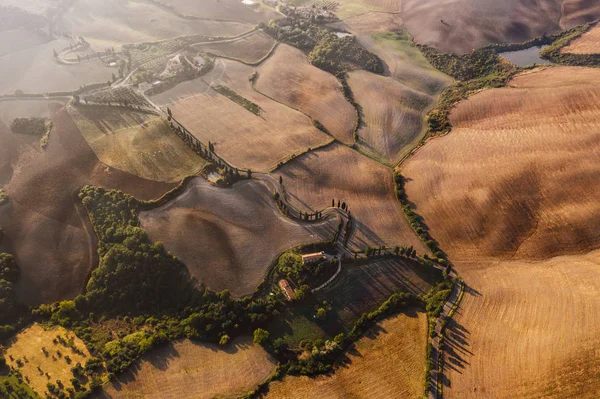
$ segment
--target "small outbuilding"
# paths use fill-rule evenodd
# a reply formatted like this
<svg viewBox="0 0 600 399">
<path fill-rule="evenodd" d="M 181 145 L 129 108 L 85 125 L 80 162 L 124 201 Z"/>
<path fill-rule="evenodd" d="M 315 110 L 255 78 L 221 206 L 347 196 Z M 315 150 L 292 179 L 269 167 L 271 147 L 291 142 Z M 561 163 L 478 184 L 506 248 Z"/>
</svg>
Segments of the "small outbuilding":
<svg viewBox="0 0 600 399">
<path fill-rule="evenodd" d="M 283 279 L 279 281 L 279 286 L 282 290 L 287 299 L 291 301 L 294 298 L 295 294 L 288 281 L 284 279 Z"/>
</svg>

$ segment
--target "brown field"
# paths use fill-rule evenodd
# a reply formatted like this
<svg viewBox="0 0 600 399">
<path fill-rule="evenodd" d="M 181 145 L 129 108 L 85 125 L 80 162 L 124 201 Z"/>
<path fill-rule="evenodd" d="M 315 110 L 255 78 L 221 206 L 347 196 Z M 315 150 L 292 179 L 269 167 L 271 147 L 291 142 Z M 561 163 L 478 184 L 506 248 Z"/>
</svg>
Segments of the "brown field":
<svg viewBox="0 0 600 399">
<path fill-rule="evenodd" d="M 338 29 L 353 33 L 364 47 L 375 54 L 383 61 L 386 72 L 385 74 L 393 77 L 414 90 L 434 96 L 440 93 L 446 87 L 451 84 L 452 79 L 432 67 L 412 41 L 410 34 L 405 30 L 403 21 L 399 15 L 372 12 L 347 19 L 334 25 Z"/>
<path fill-rule="evenodd" d="M 315 378 L 303 377 L 287 377 L 281 382 L 274 382 L 269 385 L 269 392 L 262 397 L 272 399 L 337 398 L 422 398 L 424 389 L 425 354 L 427 330 L 427 318 L 423 312 L 414 312 L 409 315 L 402 314 L 387 319 L 380 322 L 355 344 L 340 364 L 335 367 L 335 372 L 330 376 L 319 376 Z"/>
<path fill-rule="evenodd" d="M 415 46 L 410 35 L 404 30 L 403 23 L 399 15 L 372 12 L 347 19 L 335 25 L 337 29 L 353 33 L 361 44 L 380 58 L 384 64 L 386 77 L 380 76 L 361 71 L 350 73 L 349 83 L 356 101 L 361 107 L 362 117 L 365 123 L 359 131 L 361 150 L 383 162 L 395 164 L 412 149 L 425 133 L 423 126 L 424 117 L 435 102 L 439 93 L 452 82 L 452 79 L 434 69 Z"/>
<path fill-rule="evenodd" d="M 65 389 L 74 387 L 70 381 L 73 376 L 71 369 L 77 362 L 85 365 L 86 360 L 91 356 L 85 344 L 71 332 L 61 327 L 46 330 L 36 323 L 16 335 L 7 345 L 6 353 L 4 355 L 8 365 L 20 371 L 29 386 L 38 393 L 41 397 L 45 397 L 47 392 L 46 384 L 50 382 L 56 384 L 57 379 L 63 383 Z M 60 344 L 54 344 L 53 340 L 58 334 L 66 340 L 73 338 L 75 346 L 84 354 L 75 353 L 72 349 Z M 17 359 L 23 363 L 22 367 L 17 366 Z M 48 357 L 43 353 L 42 348 L 47 349 Z M 69 356 L 70 362 L 66 361 L 65 356 Z M 56 354 L 59 350 L 61 355 Z"/>
<path fill-rule="evenodd" d="M 252 293 L 264 277 L 271 263 L 280 252 L 300 244 L 331 239 L 339 222 L 335 219 L 314 223 L 296 223 L 282 216 L 275 207 L 270 191 L 264 183 L 255 181 L 238 182 L 232 189 L 219 188 L 210 184 L 203 179 L 199 178 L 192 181 L 186 191 L 173 201 L 164 206 L 140 215 L 141 226 L 147 231 L 152 240 L 164 242 L 165 246 L 187 266 L 192 276 L 215 291 L 229 289 L 236 297 Z"/>
<path fill-rule="evenodd" d="M 444 398 L 460 398 L 600 398 L 600 338 L 597 333 L 600 328 L 600 252 L 596 251 L 586 255 L 564 256 L 541 262 L 499 261 L 455 262 L 456 267 L 468 286 L 466 293 L 450 327 L 448 337 L 449 348 L 446 353 Z"/>
<path fill-rule="evenodd" d="M 58 91 L 73 91 L 85 84 L 99 83 L 109 81 L 112 74 L 117 69 L 105 67 L 100 61 L 94 61 L 73 65 L 60 65 L 52 57 L 53 49 L 60 50 L 69 45 L 68 41 L 60 39 L 33 46 L 21 51 L 13 52 L 0 57 L 0 68 L 3 72 L 0 76 L 0 94 L 12 93 L 16 90 L 21 90 L 26 93 L 42 93 Z"/>
<path fill-rule="evenodd" d="M 140 198 L 155 198 L 172 188 L 172 184 L 153 182 L 113 169 L 100 163 L 61 104 L 53 101 L 31 101 L 27 102 L 0 102 L 0 153 L 2 161 L 0 165 L 0 181 L 10 197 L 9 203 L 0 208 L 0 223 L 6 234 L 0 246 L 1 250 L 14 254 L 21 270 L 17 291 L 19 300 L 29 305 L 71 298 L 81 292 L 91 269 L 95 266 L 95 239 L 85 211 L 76 196 L 80 188 L 86 184 L 96 184 L 111 188 L 119 188 Z M 39 137 L 24 137 L 12 133 L 7 126 L 15 116 L 51 116 L 54 125 L 46 151 L 42 151 L 39 146 Z"/>
<path fill-rule="evenodd" d="M 600 17 L 600 7 L 595 1 L 585 0 L 543 0 L 539 1 L 519 0 L 507 0 L 500 2 L 496 0 L 434 0 L 425 2 L 421 0 L 404 0 L 402 4 L 402 16 L 408 30 L 415 38 L 418 43 L 431 45 L 445 52 L 467 53 L 475 48 L 494 42 L 521 42 L 545 33 L 550 34 Z"/>
<path fill-rule="evenodd" d="M 600 25 L 596 25 L 596 26 L 571 43 L 569 46 L 564 47 L 561 51 L 562 53 L 583 54 L 596 54 L 600 53 Z"/>
<path fill-rule="evenodd" d="M 410 150 L 422 136 L 424 132 L 423 114 L 433 105 L 431 96 L 412 90 L 393 78 L 378 75 L 364 71 L 354 71 L 348 74 L 348 83 L 353 93 L 355 101 L 360 105 L 362 114 L 362 124 L 358 132 L 361 142 L 368 152 L 374 152 L 383 156 L 386 162 L 397 164 L 405 153 Z"/>
<path fill-rule="evenodd" d="M 227 347 L 219 347 L 213 344 L 196 343 L 190 340 L 178 341 L 152 351 L 143 357 L 134 369 L 121 376 L 115 381 L 105 386 L 104 391 L 94 397 L 100 399 L 136 398 L 157 399 L 174 399 L 193 398 L 197 399 L 226 398 L 237 398 L 251 391 L 272 373 L 276 364 L 267 352 L 247 338 L 233 340 Z"/>
<path fill-rule="evenodd" d="M 356 124 L 356 112 L 353 106 L 345 99 L 342 86 L 334 76 L 311 65 L 304 54 L 299 50 L 287 45 L 281 44 L 275 52 L 258 70 L 258 80 L 256 84 L 257 89 L 269 96 L 307 114 L 324 125 L 331 134 L 343 143 L 349 144 L 353 143 L 353 134 Z"/>
<path fill-rule="evenodd" d="M 285 188 L 292 203 L 300 209 L 310 211 L 330 206 L 332 199 L 345 201 L 348 205 L 356 225 L 354 232 L 349 242 L 349 247 L 353 250 L 362 250 L 368 246 L 392 245 L 414 246 L 419 253 L 424 253 L 426 249 L 408 224 L 396 198 L 393 184 L 392 171 L 386 167 L 342 145 L 334 144 L 322 149 L 303 155 L 285 165 L 277 171 L 277 175 L 282 176 Z"/>
<path fill-rule="evenodd" d="M 600 245 L 600 201 L 600 185 L 596 183 L 600 168 L 596 161 L 600 155 L 600 108 L 596 100 L 600 94 L 600 71 L 595 69 L 556 67 L 521 75 L 514 79 L 510 88 L 486 90 L 461 103 L 452 113 L 453 132 L 445 137 L 433 139 L 403 166 L 403 175 L 409 179 L 406 189 L 408 196 L 417 206 L 417 212 L 423 216 L 433 235 L 453 259 L 468 259 L 492 256 L 537 259 L 563 254 L 586 252 Z"/>
<path fill-rule="evenodd" d="M 212 72 L 203 78 L 182 83 L 167 91 L 153 97 L 153 101 L 162 106 L 169 106 L 175 118 L 204 143 L 210 141 L 215 144 L 215 152 L 237 167 L 250 168 L 254 171 L 268 171 L 275 167 L 278 162 L 288 159 L 291 154 L 298 153 L 326 144 L 333 139 L 314 127 L 308 117 L 284 105 L 280 104 L 253 90 L 248 78 L 253 71 L 251 67 L 235 61 L 218 59 Z M 210 88 L 209 83 L 219 84 L 229 87 L 239 95 L 260 106 L 262 110 L 260 117 Z"/>
<path fill-rule="evenodd" d="M 122 44 L 154 41 L 181 36 L 197 34 L 211 36 L 234 36 L 252 29 L 252 24 L 245 23 L 203 20 L 187 20 L 148 2 L 140 1 L 98 0 L 82 0 L 76 2 L 64 13 L 55 22 L 56 29 L 68 32 L 77 36 L 82 36 L 98 51 L 113 47 L 118 50 Z"/>
<path fill-rule="evenodd" d="M 187 176 L 194 175 L 200 171 L 207 162 L 198 155 L 179 138 L 164 119 L 155 115 L 115 107 L 99 106 L 80 106 L 69 108 L 70 114 L 86 140 L 101 162 L 116 169 L 150 180 L 171 183 L 177 183 Z"/>
<path fill-rule="evenodd" d="M 213 19 L 220 20 L 232 20 L 256 24 L 260 22 L 267 22 L 274 18 L 280 18 L 281 14 L 270 8 L 262 5 L 260 1 L 255 1 L 255 7 L 250 7 L 237 0 L 208 0 L 201 3 L 194 0 L 161 0 L 161 2 L 168 5 L 181 14 Z"/>
<path fill-rule="evenodd" d="M 274 38 L 259 30 L 249 35 L 232 41 L 217 43 L 208 43 L 195 46 L 199 50 L 213 54 L 217 56 L 223 56 L 236 59 L 249 64 L 257 63 L 265 57 L 271 50 L 275 46 L 276 42 Z"/>
</svg>

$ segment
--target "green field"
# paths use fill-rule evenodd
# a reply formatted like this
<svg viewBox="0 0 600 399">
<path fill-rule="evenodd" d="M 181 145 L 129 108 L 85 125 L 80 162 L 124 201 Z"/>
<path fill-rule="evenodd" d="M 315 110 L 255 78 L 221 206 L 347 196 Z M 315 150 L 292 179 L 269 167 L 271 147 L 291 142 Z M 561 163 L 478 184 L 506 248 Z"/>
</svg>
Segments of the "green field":
<svg viewBox="0 0 600 399">
<path fill-rule="evenodd" d="M 341 332 L 348 332 L 361 315 L 375 310 L 394 293 L 405 292 L 420 296 L 424 295 L 436 284 L 441 281 L 442 273 L 433 268 L 405 258 L 383 258 L 362 259 L 354 263 L 344 262 L 342 271 L 330 286 L 295 307 L 289 312 L 271 323 L 269 330 L 277 337 L 282 337 L 290 347 L 296 346 L 304 339 L 332 338 Z M 326 317 L 320 321 L 316 316 L 319 308 L 327 309 Z"/>
</svg>

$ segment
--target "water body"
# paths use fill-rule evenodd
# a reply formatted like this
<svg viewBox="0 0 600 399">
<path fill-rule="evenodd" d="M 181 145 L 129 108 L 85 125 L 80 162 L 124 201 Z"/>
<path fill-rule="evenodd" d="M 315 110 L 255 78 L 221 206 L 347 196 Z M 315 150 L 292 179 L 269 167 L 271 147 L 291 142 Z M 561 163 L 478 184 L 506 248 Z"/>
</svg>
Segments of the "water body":
<svg viewBox="0 0 600 399">
<path fill-rule="evenodd" d="M 542 65 L 546 65 L 551 64 L 551 62 L 540 57 L 540 53 L 547 45 L 539 47 L 532 47 L 527 49 L 516 51 L 504 52 L 499 54 L 510 61 L 516 65 L 520 67 L 524 67 L 535 64 Z"/>
</svg>

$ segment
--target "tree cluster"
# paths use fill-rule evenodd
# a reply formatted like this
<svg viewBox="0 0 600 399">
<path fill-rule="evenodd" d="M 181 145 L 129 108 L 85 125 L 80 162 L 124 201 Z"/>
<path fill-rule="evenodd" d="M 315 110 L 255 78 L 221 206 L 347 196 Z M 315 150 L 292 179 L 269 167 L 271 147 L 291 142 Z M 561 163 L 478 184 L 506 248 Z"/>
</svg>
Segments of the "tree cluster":
<svg viewBox="0 0 600 399">
<path fill-rule="evenodd" d="M 376 73 L 383 73 L 383 64 L 379 58 L 362 47 L 352 35 L 340 38 L 331 31 L 320 27 L 309 21 L 292 17 L 279 20 L 271 20 L 263 30 L 278 40 L 292 45 L 308 53 L 308 60 L 314 65 L 341 78 L 349 69 L 362 69 Z"/>
</svg>

